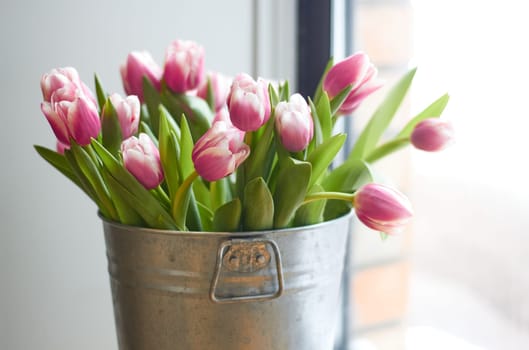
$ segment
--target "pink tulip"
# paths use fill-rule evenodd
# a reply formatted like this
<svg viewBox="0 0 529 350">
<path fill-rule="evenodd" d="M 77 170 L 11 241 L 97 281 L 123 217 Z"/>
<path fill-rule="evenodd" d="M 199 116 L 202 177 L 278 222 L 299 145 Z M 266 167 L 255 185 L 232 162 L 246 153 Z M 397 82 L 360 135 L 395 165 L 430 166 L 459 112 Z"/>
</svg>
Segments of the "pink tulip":
<svg viewBox="0 0 529 350">
<path fill-rule="evenodd" d="M 430 118 L 422 121 L 415 126 L 410 138 L 411 142 L 415 148 L 426 151 L 433 152 L 442 150 L 454 142 L 454 130 L 451 123 L 437 118 Z"/>
<path fill-rule="evenodd" d="M 121 145 L 121 150 L 123 157 L 124 167 L 147 189 L 152 189 L 157 187 L 162 182 L 164 177 L 160 159 L 159 151 L 148 135 L 144 133 L 140 133 L 139 138 L 133 136 L 123 141 Z"/>
<path fill-rule="evenodd" d="M 67 91 L 72 92 L 74 96 L 69 99 L 71 102 L 76 95 L 83 94 L 95 104 L 96 102 L 94 95 L 86 85 L 82 82 L 76 69 L 72 67 L 67 67 L 63 68 L 52 69 L 49 73 L 43 75 L 40 83 L 44 101 L 48 102 L 52 102 L 53 95 L 58 91 L 62 92 L 63 94 Z M 65 99 L 64 97 L 57 97 L 56 95 L 55 100 L 57 101 Z"/>
<path fill-rule="evenodd" d="M 138 130 L 139 121 L 140 117 L 140 103 L 138 97 L 134 95 L 127 96 L 126 98 L 122 98 L 119 94 L 115 93 L 111 95 L 110 94 L 109 98 L 116 112 L 120 125 L 123 139 L 126 139 L 136 134 Z"/>
<path fill-rule="evenodd" d="M 219 73 L 208 73 L 208 79 L 204 80 L 203 84 L 198 88 L 197 95 L 201 98 L 205 100 L 207 99 L 208 84 L 208 80 L 210 81 L 214 99 L 215 103 L 215 111 L 219 111 L 226 103 L 230 89 L 231 81 L 230 79 Z"/>
<path fill-rule="evenodd" d="M 300 94 L 295 94 L 290 97 L 288 102 L 283 101 L 278 103 L 275 110 L 275 122 L 276 128 L 280 136 L 281 141 L 286 150 L 293 152 L 299 152 L 306 148 L 313 136 L 313 121 L 311 115 L 310 109 L 305 100 Z"/>
<path fill-rule="evenodd" d="M 255 131 L 268 121 L 271 109 L 267 87 L 266 83 L 260 79 L 256 82 L 248 75 L 243 73 L 236 76 L 232 84 L 230 94 L 228 98 L 228 104 L 231 120 L 234 126 L 244 131 Z"/>
<path fill-rule="evenodd" d="M 168 87 L 173 91 L 177 93 L 182 93 L 196 89 L 200 86 L 205 79 L 205 71 L 204 66 L 205 52 L 203 47 L 192 41 L 175 40 L 167 49 L 165 57 L 165 63 L 163 77 Z"/>
<path fill-rule="evenodd" d="M 225 177 L 233 173 L 238 167 L 249 155 L 250 149 L 243 141 L 244 134 L 237 129 L 222 121 L 217 121 L 212 126 L 196 143 L 192 153 L 192 157 L 196 171 L 203 178 L 208 181 L 215 181 Z"/>
<path fill-rule="evenodd" d="M 381 82 L 376 80 L 377 70 L 374 65 L 370 62 L 369 57 L 365 54 L 360 52 L 350 56 L 334 65 L 328 72 L 323 83 L 323 88 L 328 94 L 331 99 L 346 87 L 351 85 L 353 87 L 338 112 L 340 114 L 350 114 L 356 109 L 365 98 L 382 86 Z"/>
<path fill-rule="evenodd" d="M 400 233 L 413 215 L 413 211 L 409 200 L 401 193 L 393 189 L 383 185 L 371 183 L 363 186 L 357 191 L 353 204 L 355 208 L 356 214 L 360 221 L 370 228 L 379 231 L 389 234 L 393 234 Z"/>
<path fill-rule="evenodd" d="M 78 144 L 83 146 L 87 145 L 91 142 L 91 138 L 97 138 L 101 129 L 101 124 L 97 108 L 94 103 L 90 99 L 83 95 L 79 95 L 73 99 L 73 101 L 64 100 L 56 102 L 42 102 L 41 109 L 51 126 L 58 140 L 65 145 L 70 145 L 70 139 L 72 139 Z"/>
<path fill-rule="evenodd" d="M 134 95 L 138 96 L 139 100 L 143 102 L 144 101 L 143 88 L 143 77 L 147 78 L 158 91 L 160 88 L 160 82 L 162 75 L 161 68 L 156 63 L 150 53 L 146 51 L 132 51 L 127 57 L 126 63 L 120 67 L 120 71 L 124 88 L 127 95 Z"/>
</svg>

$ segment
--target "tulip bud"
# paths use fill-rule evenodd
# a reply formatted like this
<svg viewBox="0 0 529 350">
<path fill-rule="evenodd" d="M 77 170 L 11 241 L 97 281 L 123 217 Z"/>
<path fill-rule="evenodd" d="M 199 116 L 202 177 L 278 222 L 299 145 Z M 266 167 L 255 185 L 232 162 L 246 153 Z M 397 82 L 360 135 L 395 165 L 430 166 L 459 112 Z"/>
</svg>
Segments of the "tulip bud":
<svg viewBox="0 0 529 350">
<path fill-rule="evenodd" d="M 381 82 L 376 80 L 377 70 L 371 62 L 366 54 L 360 52 L 350 56 L 334 65 L 325 76 L 323 84 L 323 88 L 328 94 L 331 99 L 348 86 L 352 85 L 352 89 L 343 103 L 338 112 L 340 114 L 348 114 L 353 112 L 367 96 L 377 90 L 382 86 Z"/>
<path fill-rule="evenodd" d="M 56 101 L 67 99 L 63 95 L 62 97 L 54 96 L 55 92 L 64 94 L 67 92 L 71 95 L 75 96 L 78 95 L 83 94 L 93 102 L 96 103 L 94 95 L 86 85 L 81 81 L 78 73 L 74 67 L 66 67 L 64 68 L 59 68 L 53 69 L 48 73 L 43 75 L 40 83 L 44 101 L 48 102 L 52 102 L 52 97 Z M 69 100 L 70 101 L 74 100 L 72 96 Z"/>
<path fill-rule="evenodd" d="M 144 77 L 148 79 L 156 89 L 160 90 L 160 82 L 162 75 L 161 68 L 156 63 L 150 53 L 146 51 L 132 51 L 127 57 L 126 63 L 121 66 L 120 71 L 124 88 L 127 95 L 134 95 L 138 96 L 139 100 L 143 102 L 144 101 L 143 88 L 143 79 Z"/>
<path fill-rule="evenodd" d="M 271 107 L 266 83 L 260 79 L 256 82 L 248 75 L 243 73 L 236 76 L 232 84 L 230 94 L 228 98 L 228 104 L 231 120 L 234 126 L 244 131 L 255 131 L 269 120 Z"/>
<path fill-rule="evenodd" d="M 157 187 L 162 182 L 164 177 L 160 157 L 159 151 L 153 142 L 147 134 L 140 133 L 139 138 L 133 136 L 123 141 L 121 145 L 121 150 L 123 157 L 124 167 L 147 189 L 152 189 Z"/>
<path fill-rule="evenodd" d="M 400 233 L 413 215 L 413 211 L 409 200 L 401 193 L 393 189 L 383 185 L 371 183 L 363 186 L 356 193 L 353 203 L 356 214 L 360 221 L 370 228 L 379 231 L 389 234 L 393 234 Z"/>
<path fill-rule="evenodd" d="M 65 100 L 58 102 L 42 102 L 41 109 L 51 126 L 58 140 L 62 143 L 68 145 L 70 144 L 70 139 L 72 139 L 78 144 L 83 146 L 87 145 L 91 142 L 91 138 L 97 138 L 101 129 L 101 124 L 97 108 L 93 102 L 84 95 L 79 95 L 72 101 Z"/>
<path fill-rule="evenodd" d="M 167 49 L 165 59 L 165 63 L 163 77 L 168 87 L 173 91 L 177 93 L 182 93 L 196 89 L 200 86 L 205 79 L 205 72 L 204 67 L 205 53 L 203 47 L 192 41 L 175 40 Z"/>
<path fill-rule="evenodd" d="M 275 122 L 276 128 L 280 136 L 281 141 L 286 150 L 293 152 L 298 152 L 306 148 L 313 136 L 313 121 L 311 116 L 310 109 L 303 97 L 299 94 L 295 94 L 290 97 L 288 102 L 283 101 L 278 103 L 275 110 Z"/>
<path fill-rule="evenodd" d="M 115 93 L 111 95 L 110 94 L 109 98 L 113 106 L 116 111 L 117 117 L 121 128 L 122 138 L 126 139 L 136 134 L 138 130 L 139 121 L 140 117 L 140 103 L 138 97 L 133 95 L 127 96 L 124 100 L 119 94 Z"/>
<path fill-rule="evenodd" d="M 215 111 L 219 111 L 226 103 L 230 89 L 231 82 L 230 79 L 219 73 L 208 73 L 208 79 L 204 80 L 203 84 L 198 88 L 197 95 L 201 98 L 205 100 L 207 99 L 208 89 L 208 82 L 209 80 L 212 88 L 215 105 Z"/>
<path fill-rule="evenodd" d="M 244 133 L 223 121 L 219 121 L 214 123 L 210 129 L 196 142 L 192 153 L 192 157 L 196 172 L 203 178 L 208 181 L 215 181 L 232 174 L 249 155 L 250 149 L 243 141 Z"/>
<path fill-rule="evenodd" d="M 454 130 L 451 123 L 437 118 L 430 118 L 422 121 L 416 125 L 410 137 L 411 142 L 415 148 L 426 151 L 433 152 L 442 150 L 454 142 Z"/>
</svg>

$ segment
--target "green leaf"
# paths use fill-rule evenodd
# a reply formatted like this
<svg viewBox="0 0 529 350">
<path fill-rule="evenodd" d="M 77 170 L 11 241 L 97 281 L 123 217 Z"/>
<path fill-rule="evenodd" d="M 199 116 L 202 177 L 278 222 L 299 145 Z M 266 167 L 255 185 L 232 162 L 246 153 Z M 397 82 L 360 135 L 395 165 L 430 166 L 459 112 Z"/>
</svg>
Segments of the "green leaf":
<svg viewBox="0 0 529 350">
<path fill-rule="evenodd" d="M 292 219 L 295 212 L 304 200 L 308 187 L 311 175 L 311 164 L 307 162 L 303 162 L 290 158 L 282 164 L 278 174 L 274 195 L 274 206 L 275 210 L 274 217 L 274 228 L 280 228 L 287 227 Z"/>
<path fill-rule="evenodd" d="M 332 115 L 334 115 L 334 112 L 332 112 L 330 103 L 329 98 L 326 92 L 323 92 L 320 99 L 318 103 L 317 110 L 319 120 L 322 130 L 323 141 L 327 139 L 332 135 L 333 124 L 332 119 Z"/>
<path fill-rule="evenodd" d="M 106 213 L 108 218 L 114 220 L 119 220 L 118 216 L 113 204 L 110 194 L 97 166 L 87 152 L 80 146 L 72 142 L 71 147 L 71 151 L 75 158 L 75 160 L 80 169 L 90 184 L 101 204 L 105 208 L 101 208 L 102 213 Z"/>
<path fill-rule="evenodd" d="M 288 101 L 290 96 L 289 85 L 288 81 L 285 81 L 279 88 L 279 97 L 280 101 Z"/>
<path fill-rule="evenodd" d="M 214 231 L 213 224 L 213 212 L 205 205 L 197 201 L 197 206 L 200 217 L 200 220 L 202 224 L 203 228 L 204 231 L 209 232 Z"/>
<path fill-rule="evenodd" d="M 274 203 L 272 195 L 269 190 L 267 185 L 263 178 L 259 177 L 248 182 L 244 190 L 243 213 L 243 230 L 247 231 L 271 229 L 274 223 Z"/>
<path fill-rule="evenodd" d="M 176 224 L 169 214 L 150 192 L 139 183 L 133 175 L 129 173 L 117 159 L 111 154 L 96 140 L 92 140 L 92 146 L 101 159 L 105 167 L 109 173 L 116 181 L 121 186 L 113 188 L 120 192 L 120 196 L 129 203 L 151 228 L 164 229 L 176 229 Z"/>
<path fill-rule="evenodd" d="M 108 98 L 105 103 L 103 108 L 101 121 L 102 127 L 101 131 L 102 135 L 102 141 L 103 145 L 109 152 L 115 156 L 117 155 L 121 145 L 122 137 L 121 127 L 119 122 L 115 108 L 111 102 L 112 101 Z"/>
<path fill-rule="evenodd" d="M 280 101 L 279 96 L 276 90 L 272 84 L 269 84 L 268 86 L 268 90 L 270 99 L 271 107 L 274 108 L 279 102 Z"/>
<path fill-rule="evenodd" d="M 215 231 L 220 232 L 235 232 L 239 230 L 241 215 L 242 210 L 241 205 L 239 198 L 235 198 L 235 199 L 223 205 L 216 210 L 214 214 L 213 223 L 213 227 Z"/>
<path fill-rule="evenodd" d="M 334 96 L 330 102 L 330 106 L 331 114 L 332 115 L 334 116 L 340 108 L 348 96 L 351 91 L 352 91 L 353 87 L 354 86 L 350 85 L 341 90 L 335 97 Z"/>
<path fill-rule="evenodd" d="M 317 109 L 314 104 L 312 100 L 309 98 L 308 100 L 311 111 L 311 116 L 313 121 L 314 129 L 313 127 L 314 132 L 314 136 L 309 146 L 309 152 L 311 152 L 314 147 L 322 143 L 324 138 L 323 137 L 322 127 L 320 122 L 320 118 Z"/>
<path fill-rule="evenodd" d="M 313 99 L 316 103 L 316 105 L 319 101 L 323 92 L 323 82 L 328 72 L 332 67 L 334 63 L 334 60 L 332 56 L 328 61 L 324 70 L 323 74 L 322 74 L 314 95 L 314 99 Z"/>
<path fill-rule="evenodd" d="M 105 217 L 110 217 L 109 213 L 105 209 L 105 208 L 99 199 L 86 176 L 84 175 L 75 158 L 71 150 L 65 150 L 64 155 L 68 162 L 73 172 L 87 195 L 94 201 Z"/>
<path fill-rule="evenodd" d="M 412 69 L 394 86 L 374 113 L 367 125 L 363 130 L 349 155 L 348 160 L 357 159 L 364 159 L 376 146 L 384 132 L 389 125 L 402 102 L 411 84 L 417 69 Z"/>
<path fill-rule="evenodd" d="M 329 173 L 327 177 L 322 180 L 322 185 L 326 191 L 347 192 L 354 192 L 359 187 L 367 183 L 372 182 L 372 172 L 368 163 L 361 160 L 351 160 L 345 162 Z"/>
<path fill-rule="evenodd" d="M 407 124 L 395 138 L 400 138 L 409 137 L 418 123 L 427 118 L 440 117 L 448 103 L 449 99 L 449 95 L 445 94 L 436 100 L 420 113 L 407 123 Z"/>
<path fill-rule="evenodd" d="M 89 196 L 91 195 L 87 192 L 86 192 L 81 182 L 72 169 L 68 161 L 65 156 L 58 153 L 42 146 L 34 145 L 34 147 L 38 154 L 51 165 L 61 173 L 69 179 L 80 188 Z"/>
<path fill-rule="evenodd" d="M 266 124 L 263 132 L 261 136 L 253 147 L 249 157 L 244 164 L 247 174 L 246 181 L 248 181 L 258 177 L 265 177 L 266 165 L 267 165 L 266 160 L 270 151 L 273 151 L 273 147 L 271 147 L 273 141 L 275 117 L 273 114 Z"/>
<path fill-rule="evenodd" d="M 310 189 L 324 173 L 332 162 L 336 155 L 342 147 L 345 141 L 347 136 L 341 133 L 334 136 L 328 139 L 310 153 L 306 161 L 311 162 L 312 168 L 311 178 L 309 184 Z"/>
<path fill-rule="evenodd" d="M 345 162 L 331 172 L 329 174 L 322 182 L 323 188 L 327 191 L 346 192 L 351 193 L 363 185 L 367 183 L 373 182 L 373 176 L 369 164 L 361 160 L 350 160 Z M 339 200 L 328 200 L 325 209 L 324 216 L 325 220 L 331 220 L 347 213 L 352 209 L 352 204 L 348 202 Z"/>
<path fill-rule="evenodd" d="M 199 210 L 195 196 L 194 190 L 192 186 L 189 192 L 189 198 L 188 209 L 186 217 L 186 225 L 190 231 L 203 231 L 203 227 Z"/>
<path fill-rule="evenodd" d="M 170 198 L 173 200 L 177 190 L 181 183 L 182 175 L 179 168 L 180 151 L 176 136 L 172 129 L 172 128 L 167 119 L 171 118 L 163 106 L 160 106 L 160 113 L 159 115 L 160 119 L 159 142 L 160 158 L 164 172 L 165 179 L 169 192 Z"/>
<path fill-rule="evenodd" d="M 191 185 L 198 175 L 195 171 L 186 178 L 178 189 L 173 200 L 172 207 L 172 215 L 177 225 L 180 230 L 186 230 L 186 224 L 187 214 L 191 197 L 192 191 Z"/>
<path fill-rule="evenodd" d="M 211 208 L 211 196 L 210 191 L 202 179 L 195 180 L 192 186 L 194 194 L 195 194 L 196 200 L 198 203 L 202 203 L 204 205 L 208 208 Z"/>
<path fill-rule="evenodd" d="M 128 196 L 123 197 L 119 194 L 122 194 L 121 186 L 110 174 L 106 168 L 102 168 L 102 176 L 109 190 L 111 196 L 119 218 L 119 222 L 126 225 L 139 226 L 144 227 L 145 223 L 141 217 L 134 209 L 130 204 L 131 203 L 127 200 Z"/>
<path fill-rule="evenodd" d="M 323 221 L 323 216 L 327 200 L 318 200 L 302 205 L 296 212 L 294 220 L 294 226 L 302 226 L 315 224 Z M 309 193 L 324 192 L 323 187 L 317 184 L 311 187 Z"/>
<path fill-rule="evenodd" d="M 214 211 L 216 210 L 225 203 L 231 200 L 231 194 L 229 180 L 228 178 L 224 178 L 210 183 L 210 191 L 211 203 L 210 208 Z"/>
<path fill-rule="evenodd" d="M 150 126 L 151 130 L 157 134 L 159 130 L 159 119 L 160 117 L 159 106 L 161 103 L 161 99 L 160 94 L 150 81 L 145 77 L 143 77 L 143 89 L 144 99 L 149 115 L 150 122 Z"/>
<path fill-rule="evenodd" d="M 106 95 L 103 88 L 99 78 L 97 74 L 95 74 L 94 77 L 95 83 L 95 87 L 97 99 L 100 111 L 101 109 L 102 111 L 106 100 Z"/>
<path fill-rule="evenodd" d="M 189 128 L 193 137 L 193 141 L 195 142 L 210 128 L 210 124 L 214 116 L 206 101 L 198 97 L 181 94 L 174 94 L 165 87 L 162 88 L 161 99 L 163 104 L 181 127 L 180 123 L 182 114 L 186 116 Z"/>
<path fill-rule="evenodd" d="M 194 171 L 194 166 L 192 158 L 192 153 L 194 145 L 193 139 L 189 125 L 187 122 L 187 118 L 182 114 L 180 125 L 181 132 L 180 145 L 181 154 L 180 155 L 180 162 L 181 172 L 184 178 L 186 177 Z"/>
<path fill-rule="evenodd" d="M 209 78 L 208 77 L 207 86 L 207 92 L 206 101 L 211 111 L 215 111 L 215 100 L 214 91 L 212 85 L 211 79 Z"/>
</svg>

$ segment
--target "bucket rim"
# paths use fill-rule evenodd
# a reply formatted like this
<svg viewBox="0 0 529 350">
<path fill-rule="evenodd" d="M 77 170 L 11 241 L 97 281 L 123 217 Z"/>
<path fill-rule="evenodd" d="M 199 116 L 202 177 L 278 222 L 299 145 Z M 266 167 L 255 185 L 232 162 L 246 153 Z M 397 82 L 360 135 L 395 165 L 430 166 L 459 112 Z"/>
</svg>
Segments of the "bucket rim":
<svg viewBox="0 0 529 350">
<path fill-rule="evenodd" d="M 116 222 L 103 217 L 99 211 L 97 216 L 103 221 L 104 226 L 108 226 L 131 231 L 140 231 L 146 233 L 175 236 L 204 237 L 226 237 L 231 238 L 254 237 L 265 236 L 271 234 L 277 234 L 313 230 L 330 225 L 337 222 L 349 220 L 354 215 L 354 210 L 350 210 L 349 212 L 337 218 L 319 223 L 310 225 L 301 226 L 278 229 L 273 229 L 258 231 L 216 232 L 218 231 L 186 231 L 172 230 L 149 228 L 145 227 L 128 225 Z"/>
</svg>

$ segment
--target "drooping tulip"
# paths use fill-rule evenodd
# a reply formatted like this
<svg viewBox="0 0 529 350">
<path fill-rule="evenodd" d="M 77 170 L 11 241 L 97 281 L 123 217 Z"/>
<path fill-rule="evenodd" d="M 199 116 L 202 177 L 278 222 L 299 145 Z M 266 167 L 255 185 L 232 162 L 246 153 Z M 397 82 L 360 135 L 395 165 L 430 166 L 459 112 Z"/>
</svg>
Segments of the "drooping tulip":
<svg viewBox="0 0 529 350">
<path fill-rule="evenodd" d="M 454 130 L 452 125 L 450 122 L 436 118 L 430 118 L 422 121 L 416 125 L 411 135 L 410 140 L 413 146 L 418 149 L 431 152 L 440 151 L 454 142 Z"/>
<path fill-rule="evenodd" d="M 139 121 L 140 117 L 140 103 L 138 97 L 134 95 L 127 96 L 126 98 L 121 97 L 119 94 L 115 93 L 108 96 L 113 106 L 116 111 L 117 117 L 120 124 L 122 136 L 123 139 L 126 139 L 136 134 L 138 130 Z"/>
<path fill-rule="evenodd" d="M 136 95 L 142 102 L 144 101 L 143 88 L 143 77 L 147 78 L 153 85 L 156 89 L 160 90 L 160 81 L 162 77 L 162 71 L 161 69 L 154 60 L 150 53 L 146 51 L 132 51 L 127 57 L 126 63 L 120 67 L 120 71 L 124 88 L 127 95 Z"/>
<path fill-rule="evenodd" d="M 124 167 L 147 189 L 152 189 L 157 187 L 163 180 L 164 176 L 160 158 L 159 150 L 148 135 L 144 133 L 140 133 L 139 138 L 133 136 L 123 141 L 121 145 L 121 150 L 123 157 Z"/>
<path fill-rule="evenodd" d="M 215 105 L 215 111 L 219 111 L 226 103 L 230 90 L 231 80 L 223 75 L 215 72 L 211 72 L 198 89 L 197 96 L 205 100 L 207 99 L 208 87 L 208 81 L 210 81 L 211 87 L 213 94 Z"/>
<path fill-rule="evenodd" d="M 82 82 L 76 69 L 72 67 L 66 67 L 62 68 L 53 68 L 50 72 L 43 75 L 40 83 L 44 101 L 48 102 L 52 102 L 53 94 L 59 91 L 63 94 L 66 92 L 73 92 L 73 97 L 69 99 L 71 102 L 76 95 L 83 94 L 95 104 L 96 103 L 94 95 L 88 87 Z M 57 102 L 64 99 L 64 97 L 55 96 L 55 101 Z"/>
<path fill-rule="evenodd" d="M 167 85 L 173 92 L 182 93 L 196 89 L 202 84 L 205 79 L 205 52 L 203 47 L 192 41 L 176 40 L 170 44 L 166 51 L 163 77 Z"/>
<path fill-rule="evenodd" d="M 383 232 L 387 234 L 396 234 L 402 231 L 413 215 L 413 211 L 410 202 L 403 194 L 396 190 L 386 186 L 378 184 L 370 183 L 360 188 L 357 192 L 354 198 L 353 204 L 357 216 L 360 221 L 371 229 Z"/>
<path fill-rule="evenodd" d="M 271 107 L 266 83 L 262 80 L 255 81 L 249 75 L 242 73 L 235 77 L 231 87 L 230 94 L 228 98 L 228 104 L 231 120 L 234 126 L 244 131 L 255 131 L 269 120 Z"/>
<path fill-rule="evenodd" d="M 324 79 L 323 88 L 328 94 L 331 99 L 348 86 L 351 85 L 352 89 L 343 103 L 338 112 L 340 114 L 349 114 L 353 112 L 367 96 L 382 87 L 382 83 L 376 79 L 377 74 L 377 70 L 374 65 L 370 62 L 369 57 L 364 53 L 360 52 L 350 56 L 343 60 L 337 63 L 329 70 Z"/>
<path fill-rule="evenodd" d="M 223 121 L 217 121 L 212 126 L 195 144 L 192 154 L 193 163 L 198 174 L 207 181 L 215 181 L 232 174 L 249 155 L 250 149 L 243 141 L 244 133 L 234 127 Z"/>
<path fill-rule="evenodd" d="M 101 124 L 97 108 L 94 103 L 90 99 L 83 95 L 79 95 L 71 101 L 65 100 L 50 103 L 45 101 L 41 103 L 41 109 L 51 126 L 58 140 L 65 145 L 70 145 L 70 139 L 72 139 L 78 144 L 83 146 L 87 145 L 91 142 L 91 138 L 97 138 L 101 129 Z"/>
<path fill-rule="evenodd" d="M 283 145 L 288 151 L 295 152 L 301 151 L 307 147 L 313 136 L 313 122 L 309 106 L 303 97 L 299 94 L 295 94 L 290 97 L 289 102 L 283 101 L 277 104 L 275 111 L 275 125 Z"/>
</svg>

